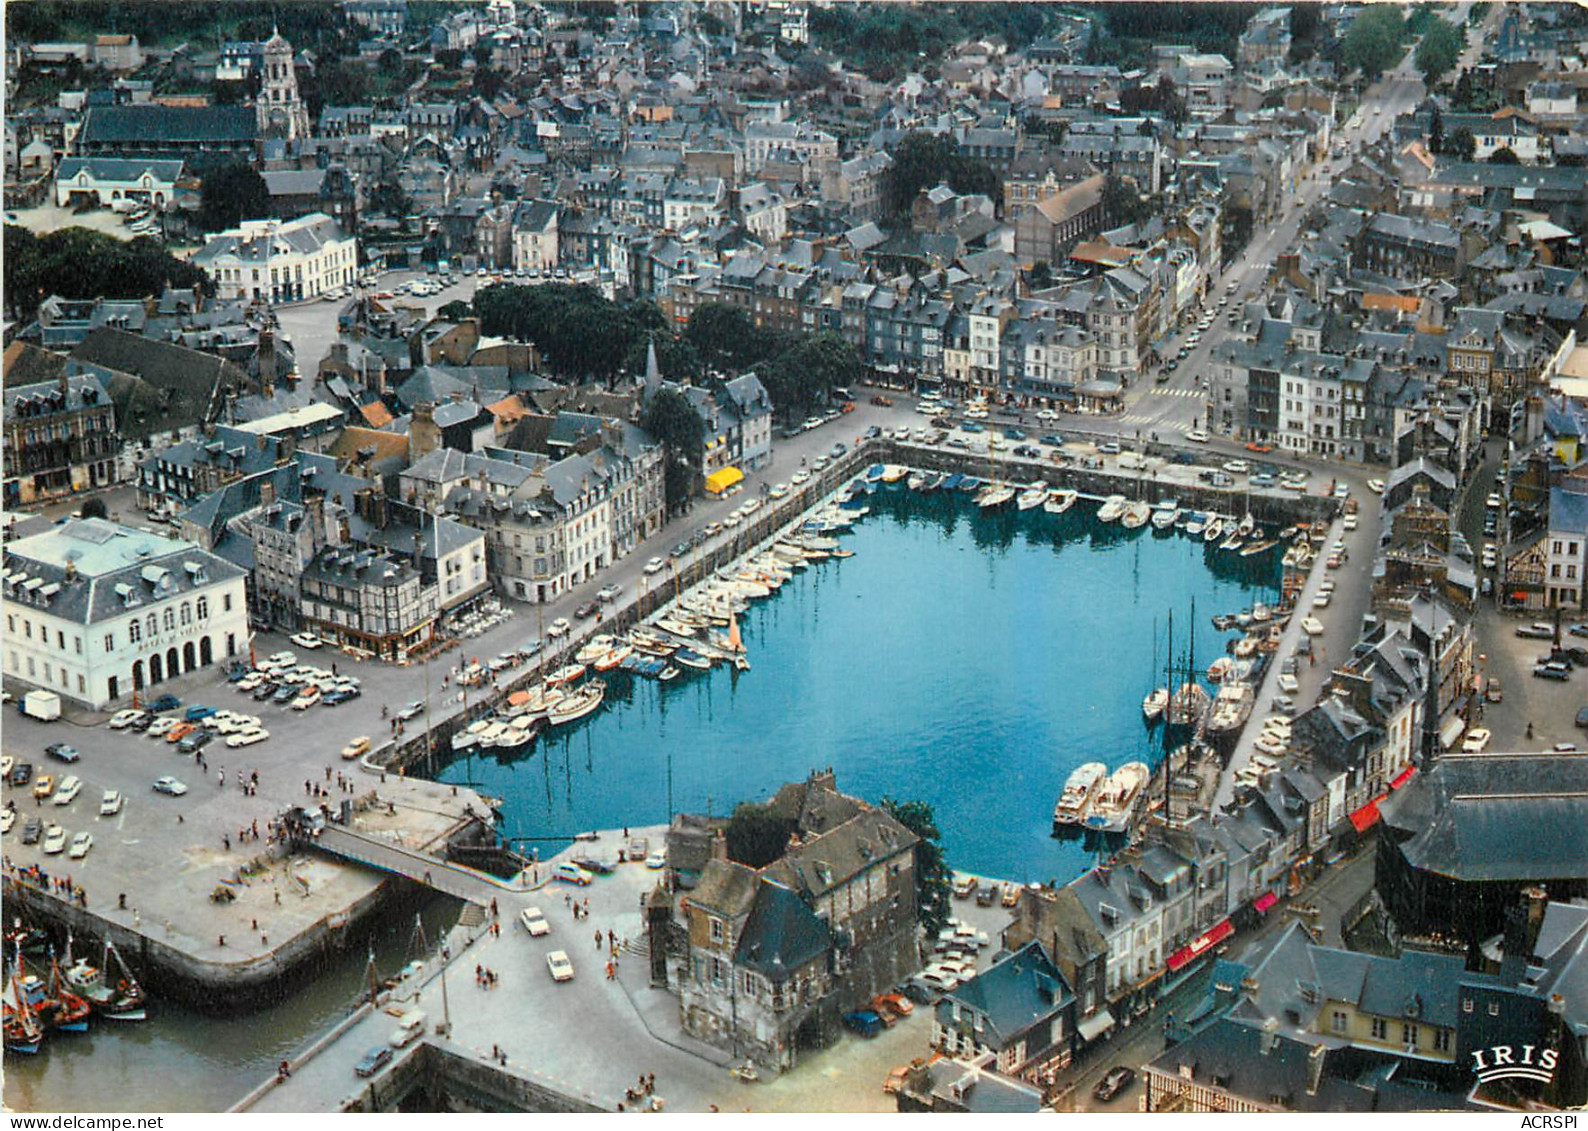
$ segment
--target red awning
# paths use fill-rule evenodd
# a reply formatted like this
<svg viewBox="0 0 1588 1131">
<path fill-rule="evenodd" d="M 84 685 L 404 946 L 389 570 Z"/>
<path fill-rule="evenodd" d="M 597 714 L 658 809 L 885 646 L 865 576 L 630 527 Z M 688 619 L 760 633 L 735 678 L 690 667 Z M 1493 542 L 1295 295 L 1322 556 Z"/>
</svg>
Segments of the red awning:
<svg viewBox="0 0 1588 1131">
<path fill-rule="evenodd" d="M 1398 789 L 1408 782 L 1417 772 L 1415 766 L 1407 766 L 1404 770 L 1391 781 L 1390 786 L 1391 790 Z"/>
<path fill-rule="evenodd" d="M 1368 803 L 1350 814 L 1350 820 L 1357 833 L 1364 833 L 1381 819 L 1376 800 Z"/>
<path fill-rule="evenodd" d="M 1273 892 L 1268 892 L 1259 897 L 1253 904 L 1254 910 L 1260 913 L 1265 913 L 1277 903 L 1278 897 Z"/>
<path fill-rule="evenodd" d="M 1227 918 L 1200 936 L 1191 943 L 1171 955 L 1166 964 L 1171 972 L 1177 971 L 1231 935 L 1235 929 Z"/>
</svg>

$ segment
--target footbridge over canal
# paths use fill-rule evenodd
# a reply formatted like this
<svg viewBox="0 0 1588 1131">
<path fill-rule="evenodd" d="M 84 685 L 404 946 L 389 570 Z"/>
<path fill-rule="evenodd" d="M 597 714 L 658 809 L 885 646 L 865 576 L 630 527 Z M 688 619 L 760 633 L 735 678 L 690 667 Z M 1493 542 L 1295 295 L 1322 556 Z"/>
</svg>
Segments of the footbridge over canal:
<svg viewBox="0 0 1588 1131">
<path fill-rule="evenodd" d="M 522 874 L 511 880 L 504 880 L 478 869 L 444 859 L 428 852 L 408 847 L 387 838 L 365 834 L 332 822 L 300 830 L 300 838 L 304 845 L 333 857 L 389 874 L 398 875 L 464 901 L 486 906 L 499 897 L 529 892 L 535 889 Z"/>
</svg>

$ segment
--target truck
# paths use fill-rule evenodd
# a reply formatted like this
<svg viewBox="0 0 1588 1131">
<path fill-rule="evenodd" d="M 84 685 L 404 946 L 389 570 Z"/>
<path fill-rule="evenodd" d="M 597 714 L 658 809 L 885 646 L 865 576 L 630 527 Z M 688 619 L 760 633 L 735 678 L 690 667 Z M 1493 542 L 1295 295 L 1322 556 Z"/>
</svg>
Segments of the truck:
<svg viewBox="0 0 1588 1131">
<path fill-rule="evenodd" d="M 18 707 L 20 714 L 42 721 L 54 721 L 61 717 L 61 701 L 57 693 L 44 690 L 33 690 L 24 694 L 19 701 Z"/>
</svg>

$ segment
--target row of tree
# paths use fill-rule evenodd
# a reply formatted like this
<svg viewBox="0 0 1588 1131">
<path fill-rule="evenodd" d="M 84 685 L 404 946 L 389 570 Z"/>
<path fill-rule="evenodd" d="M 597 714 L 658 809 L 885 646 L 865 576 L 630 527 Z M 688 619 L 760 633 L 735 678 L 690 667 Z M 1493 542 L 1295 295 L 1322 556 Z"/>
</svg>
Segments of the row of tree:
<svg viewBox="0 0 1588 1131">
<path fill-rule="evenodd" d="M 828 403 L 832 388 L 856 384 L 865 374 L 865 365 L 853 344 L 832 333 L 811 334 L 789 333 L 759 327 L 742 309 L 724 304 L 707 304 L 694 311 L 683 339 L 709 372 L 738 373 L 754 370 L 766 388 L 778 417 L 785 421 L 804 419 L 813 409 Z"/>
<path fill-rule="evenodd" d="M 165 287 L 194 288 L 209 294 L 213 288 L 201 270 L 168 254 L 160 243 L 147 237 L 126 241 L 81 227 L 68 227 L 37 236 L 17 224 L 4 226 L 4 290 L 6 311 L 18 320 L 32 320 L 41 301 L 54 294 L 77 299 L 95 298 L 140 299 L 161 292 Z"/>
<path fill-rule="evenodd" d="M 485 335 L 508 337 L 535 343 L 549 373 L 573 382 L 593 380 L 612 385 L 622 372 L 643 373 L 646 345 L 653 335 L 659 340 L 672 336 L 665 315 L 650 301 L 616 304 L 589 286 L 558 283 L 531 287 L 503 284 L 478 290 L 473 306 Z"/>
</svg>

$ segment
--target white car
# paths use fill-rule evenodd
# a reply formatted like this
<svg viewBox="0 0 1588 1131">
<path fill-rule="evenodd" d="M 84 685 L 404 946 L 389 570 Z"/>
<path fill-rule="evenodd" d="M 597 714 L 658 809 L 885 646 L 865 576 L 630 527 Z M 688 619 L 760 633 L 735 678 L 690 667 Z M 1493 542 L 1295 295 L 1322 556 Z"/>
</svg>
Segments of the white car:
<svg viewBox="0 0 1588 1131">
<path fill-rule="evenodd" d="M 664 559 L 658 556 L 653 556 L 646 564 L 643 571 L 647 575 L 652 575 L 661 571 L 666 568 L 666 563 Z"/>
<path fill-rule="evenodd" d="M 313 683 L 305 685 L 303 690 L 290 702 L 290 707 L 295 710 L 307 710 L 319 702 L 321 695 L 319 687 Z"/>
<path fill-rule="evenodd" d="M 270 732 L 262 728 L 258 728 L 230 735 L 225 740 L 227 747 L 232 748 L 245 747 L 267 740 Z"/>
<path fill-rule="evenodd" d="M 1490 493 L 1486 499 L 1486 507 L 1494 509 L 1500 509 L 1503 505 L 1503 499 L 1498 493 Z"/>
<path fill-rule="evenodd" d="M 82 781 L 74 775 L 68 775 L 60 782 L 52 799 L 52 804 L 59 806 L 65 806 L 71 804 L 80 793 L 82 789 Z"/>
<path fill-rule="evenodd" d="M 135 709 L 126 709 L 116 713 L 109 721 L 109 727 L 116 730 L 125 729 L 144 714 L 143 710 Z"/>
<path fill-rule="evenodd" d="M 567 634 L 571 629 L 571 624 L 566 618 L 558 617 L 548 626 L 547 631 L 548 636 L 555 638 Z"/>
<path fill-rule="evenodd" d="M 67 840 L 67 832 L 62 826 L 51 824 L 48 829 L 43 844 L 43 853 L 52 855 L 59 854 L 66 848 Z"/>
<path fill-rule="evenodd" d="M 161 738 L 170 730 L 182 722 L 179 718 L 172 716 L 163 716 L 155 720 L 145 733 L 148 738 Z"/>
<path fill-rule="evenodd" d="M 520 921 L 531 937 L 539 937 L 549 934 L 551 929 L 540 908 L 532 906 L 524 909 L 520 915 Z"/>
<path fill-rule="evenodd" d="M 120 812 L 124 804 L 124 797 L 118 790 L 107 790 L 103 793 L 99 811 L 99 816 L 115 816 Z"/>
<path fill-rule="evenodd" d="M 1286 694 L 1293 694 L 1299 691 L 1299 682 L 1295 676 L 1287 673 L 1279 676 L 1278 683 L 1279 689 Z"/>
<path fill-rule="evenodd" d="M 272 654 L 268 659 L 272 664 L 289 667 L 297 665 L 297 657 L 295 653 L 289 650 L 285 650 Z"/>
<path fill-rule="evenodd" d="M 87 855 L 93 844 L 93 836 L 88 832 L 84 831 L 74 835 L 69 852 L 69 857 L 73 859 L 82 859 Z"/>
<path fill-rule="evenodd" d="M 1320 609 L 1326 608 L 1330 603 L 1332 599 L 1332 592 L 1328 591 L 1321 591 L 1313 598 L 1313 607 Z"/>
<path fill-rule="evenodd" d="M 1356 514 L 1346 514 L 1342 521 L 1342 528 L 1346 531 L 1355 531 L 1358 527 L 1358 520 Z"/>
<path fill-rule="evenodd" d="M 1307 617 L 1302 620 L 1301 625 L 1303 630 L 1310 636 L 1315 636 L 1322 635 L 1324 631 L 1324 626 L 1322 622 L 1313 617 Z"/>
<path fill-rule="evenodd" d="M 547 954 L 546 959 L 549 972 L 552 979 L 558 983 L 574 979 L 574 968 L 566 952 L 560 951 L 552 951 Z"/>
<path fill-rule="evenodd" d="M 11 807 L 4 809 L 0 809 L 0 833 L 9 833 L 16 822 L 17 816 L 17 811 Z"/>
<path fill-rule="evenodd" d="M 1369 479 L 1366 483 L 1367 488 L 1375 494 L 1382 494 L 1385 488 L 1385 480 L 1374 478 L 1376 479 Z"/>
<path fill-rule="evenodd" d="M 1210 435 L 1207 431 L 1200 429 L 1193 429 L 1184 434 L 1187 440 L 1198 443 L 1207 443 L 1210 439 Z"/>
<path fill-rule="evenodd" d="M 1480 727 L 1469 730 L 1462 744 L 1462 751 L 1466 753 L 1479 753 L 1486 749 L 1492 737 L 1490 730 Z"/>
<path fill-rule="evenodd" d="M 660 848 L 648 854 L 645 858 L 645 866 L 649 869 L 657 870 L 665 868 L 667 863 L 667 857 L 665 848 Z"/>
<path fill-rule="evenodd" d="M 1060 419 L 1059 415 L 1056 411 L 1049 409 L 1041 409 L 1036 414 L 1037 419 L 1044 422 L 1053 422 Z"/>
<path fill-rule="evenodd" d="M 1242 459 L 1233 459 L 1223 463 L 1223 470 L 1232 474 L 1244 474 L 1250 471 L 1250 466 L 1248 462 Z"/>
<path fill-rule="evenodd" d="M 1349 486 L 1344 483 L 1337 483 L 1332 494 L 1334 498 L 1343 500 L 1349 498 Z"/>
<path fill-rule="evenodd" d="M 308 632 L 301 632 L 289 637 L 294 644 L 307 649 L 316 650 L 323 646 L 324 641 L 315 634 Z"/>
<path fill-rule="evenodd" d="M 613 583 L 603 587 L 598 591 L 597 596 L 599 601 L 610 603 L 615 601 L 621 592 L 621 586 Z"/>
</svg>

